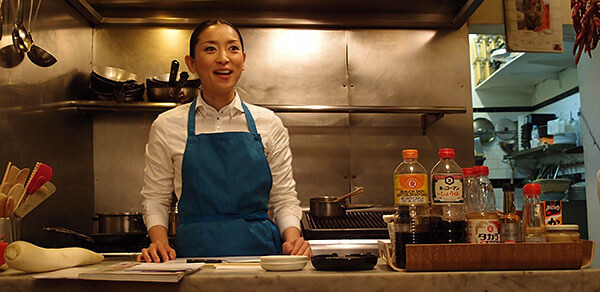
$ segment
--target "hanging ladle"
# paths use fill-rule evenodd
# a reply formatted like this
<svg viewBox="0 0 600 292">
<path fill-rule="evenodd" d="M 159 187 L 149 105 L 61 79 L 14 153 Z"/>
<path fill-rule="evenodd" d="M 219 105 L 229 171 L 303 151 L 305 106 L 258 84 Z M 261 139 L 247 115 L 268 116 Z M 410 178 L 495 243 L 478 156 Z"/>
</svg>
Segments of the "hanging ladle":
<svg viewBox="0 0 600 292">
<path fill-rule="evenodd" d="M 17 0 L 17 15 L 14 26 L 12 32 L 12 40 L 15 47 L 20 51 L 25 52 L 29 52 L 33 44 L 33 40 L 29 32 L 23 23 L 23 4 L 21 0 Z"/>
<path fill-rule="evenodd" d="M 35 44 L 32 38 L 32 45 L 31 49 L 27 54 L 30 60 L 35 64 L 41 67 L 47 67 L 51 66 L 57 62 L 56 58 L 45 50 Z M 34 2 L 31 0 L 28 29 L 31 33 L 32 22 L 31 19 L 32 9 Z M 33 21 L 35 24 L 40 9 L 42 0 L 39 0 Z"/>
<path fill-rule="evenodd" d="M 2 39 L 3 33 L 4 17 L 3 0 L 0 0 L 0 40 Z"/>
<path fill-rule="evenodd" d="M 23 8 L 22 1 L 18 0 L 17 9 L 17 14 L 18 16 L 14 26 L 12 36 L 14 45 L 20 50 L 26 52 L 30 60 L 35 64 L 41 67 L 47 67 L 51 66 L 57 62 L 57 59 L 45 50 L 35 44 L 30 32 L 32 23 L 31 18 L 33 4 L 33 0 L 31 0 L 28 29 L 24 27 L 23 20 Z M 39 0 L 33 22 L 36 21 L 41 5 L 41 0 Z"/>
</svg>

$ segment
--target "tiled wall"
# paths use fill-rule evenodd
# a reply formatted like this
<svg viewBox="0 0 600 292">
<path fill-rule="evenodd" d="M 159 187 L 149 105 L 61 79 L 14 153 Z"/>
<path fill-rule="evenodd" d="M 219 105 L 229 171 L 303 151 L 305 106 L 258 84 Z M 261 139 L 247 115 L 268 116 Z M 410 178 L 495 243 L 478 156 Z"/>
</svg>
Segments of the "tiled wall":
<svg viewBox="0 0 600 292">
<path fill-rule="evenodd" d="M 493 141 L 483 146 L 483 150 L 485 158 L 484 165 L 490 169 L 490 179 L 509 179 L 512 177 L 521 179 L 527 177 L 530 173 L 520 168 L 514 168 L 514 174 L 509 160 L 504 159 L 505 154 L 498 144 L 501 139 L 495 137 Z M 577 113 L 580 107 L 580 99 L 579 92 L 535 111 L 532 113 L 553 113 L 563 119 L 569 119 L 571 116 L 577 119 Z M 531 112 L 473 112 L 473 118 L 485 118 L 490 120 L 494 125 L 503 119 L 508 119 L 514 121 L 518 121 L 518 116 L 528 114 Z M 497 208 L 501 210 L 503 197 L 502 190 L 498 187 L 495 191 Z M 516 189 L 517 208 L 520 209 L 522 205 L 522 189 Z M 583 164 L 563 170 L 568 173 L 577 172 L 583 172 Z"/>
</svg>

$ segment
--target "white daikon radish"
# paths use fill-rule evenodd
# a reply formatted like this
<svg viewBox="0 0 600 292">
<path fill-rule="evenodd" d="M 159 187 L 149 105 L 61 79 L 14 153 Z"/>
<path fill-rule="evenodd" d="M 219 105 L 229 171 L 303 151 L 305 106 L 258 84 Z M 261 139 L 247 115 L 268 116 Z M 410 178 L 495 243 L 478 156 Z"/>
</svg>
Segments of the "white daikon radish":
<svg viewBox="0 0 600 292">
<path fill-rule="evenodd" d="M 27 272 L 43 272 L 98 263 L 102 261 L 104 257 L 102 255 L 86 249 L 74 247 L 68 248 L 43 248 L 24 241 L 17 241 L 8 245 L 5 251 L 4 255 L 6 263 L 12 268 Z"/>
</svg>

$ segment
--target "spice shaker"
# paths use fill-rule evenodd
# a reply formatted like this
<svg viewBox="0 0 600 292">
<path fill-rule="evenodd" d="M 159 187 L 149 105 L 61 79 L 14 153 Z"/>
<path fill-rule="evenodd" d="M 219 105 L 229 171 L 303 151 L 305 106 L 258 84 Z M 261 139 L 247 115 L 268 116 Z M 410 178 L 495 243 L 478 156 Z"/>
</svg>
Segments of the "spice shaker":
<svg viewBox="0 0 600 292">
<path fill-rule="evenodd" d="M 541 191 L 541 186 L 536 183 L 528 183 L 523 188 L 523 194 L 525 198 L 523 210 L 523 242 L 546 242 L 546 231 L 544 217 L 544 210 L 540 201 Z"/>
</svg>

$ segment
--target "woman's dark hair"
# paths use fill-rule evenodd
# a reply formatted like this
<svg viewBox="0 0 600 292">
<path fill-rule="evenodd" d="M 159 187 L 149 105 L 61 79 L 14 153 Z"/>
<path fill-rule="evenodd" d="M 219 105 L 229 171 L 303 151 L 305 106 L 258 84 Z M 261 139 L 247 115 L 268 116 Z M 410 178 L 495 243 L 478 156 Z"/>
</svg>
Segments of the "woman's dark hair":
<svg viewBox="0 0 600 292">
<path fill-rule="evenodd" d="M 198 25 L 194 30 L 190 38 L 190 55 L 193 59 L 195 56 L 194 51 L 195 47 L 198 42 L 198 38 L 199 34 L 209 27 L 216 24 L 224 24 L 229 26 L 235 30 L 239 37 L 241 44 L 243 52 L 244 50 L 244 46 L 243 39 L 241 33 L 237 27 L 231 23 L 227 21 L 222 19 L 213 18 L 205 21 Z"/>
</svg>

